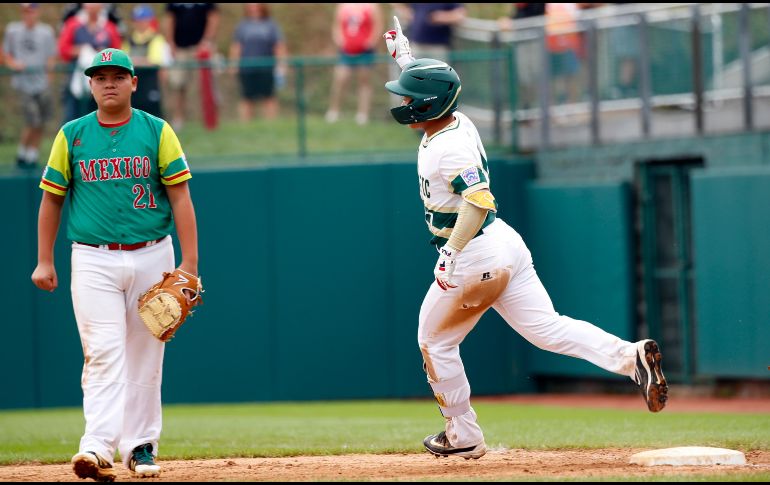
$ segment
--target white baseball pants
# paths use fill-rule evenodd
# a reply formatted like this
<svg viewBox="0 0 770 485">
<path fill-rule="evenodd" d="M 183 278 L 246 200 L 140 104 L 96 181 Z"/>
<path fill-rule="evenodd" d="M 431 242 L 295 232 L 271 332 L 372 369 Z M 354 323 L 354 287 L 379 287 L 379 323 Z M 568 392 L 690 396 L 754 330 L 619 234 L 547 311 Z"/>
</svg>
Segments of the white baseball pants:
<svg viewBox="0 0 770 485">
<path fill-rule="evenodd" d="M 150 442 L 156 455 L 162 426 L 161 403 L 161 388 L 164 344 L 154 337 L 140 319 L 137 306 L 138 296 L 160 280 L 163 272 L 174 271 L 174 251 L 170 235 L 155 245 L 132 251 L 108 250 L 72 243 L 72 275 L 71 290 L 74 310 L 84 354 L 84 365 L 82 374 L 83 406 L 86 424 L 85 433 L 80 442 L 79 452 L 93 451 L 112 463 L 116 449 L 127 466 L 133 447 Z"/>
<path fill-rule="evenodd" d="M 476 415 L 470 404 L 470 388 L 459 352 L 459 345 L 474 327 L 484 312 L 492 306 L 514 330 L 531 343 L 542 349 L 583 359 L 611 372 L 632 377 L 635 369 L 636 345 L 612 335 L 589 323 L 558 314 L 534 269 L 531 254 L 520 235 L 501 219 L 496 219 L 481 235 L 473 239 L 458 256 L 453 282 L 459 287 L 444 291 L 434 282 L 429 289 L 421 307 L 419 318 L 418 341 L 423 356 L 428 379 L 446 422 L 446 434 L 453 447 L 475 446 L 485 440 L 476 420 Z"/>
</svg>

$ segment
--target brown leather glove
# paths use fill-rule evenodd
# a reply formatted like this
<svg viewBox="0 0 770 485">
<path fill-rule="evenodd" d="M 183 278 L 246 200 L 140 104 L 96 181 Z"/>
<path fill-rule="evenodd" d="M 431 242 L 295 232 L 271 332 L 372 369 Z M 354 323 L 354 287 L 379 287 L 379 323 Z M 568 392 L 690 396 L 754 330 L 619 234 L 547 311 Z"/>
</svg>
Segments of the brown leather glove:
<svg viewBox="0 0 770 485">
<path fill-rule="evenodd" d="M 172 273 L 164 272 L 163 279 L 140 296 L 138 300 L 139 315 L 152 334 L 162 342 L 166 342 L 172 338 L 177 330 L 192 313 L 192 307 L 203 303 L 201 296 L 203 291 L 200 277 L 188 273 L 177 268 Z"/>
</svg>

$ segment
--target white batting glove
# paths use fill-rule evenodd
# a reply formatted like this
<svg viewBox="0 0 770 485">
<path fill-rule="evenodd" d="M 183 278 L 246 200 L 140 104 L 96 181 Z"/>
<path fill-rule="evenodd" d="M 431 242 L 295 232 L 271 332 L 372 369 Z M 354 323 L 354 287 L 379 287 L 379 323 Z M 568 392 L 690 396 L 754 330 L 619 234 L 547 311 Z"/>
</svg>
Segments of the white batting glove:
<svg viewBox="0 0 770 485">
<path fill-rule="evenodd" d="M 452 276 L 455 269 L 456 262 L 456 258 L 460 251 L 455 249 L 445 244 L 439 251 L 440 254 L 434 270 L 434 274 L 438 285 L 442 290 L 446 290 L 450 288 L 456 288 L 457 285 L 452 284 Z"/>
<path fill-rule="evenodd" d="M 390 54 L 396 61 L 401 69 L 403 70 L 404 66 L 415 60 L 412 54 L 407 37 L 403 33 L 398 18 L 394 16 L 394 20 L 395 30 L 390 30 L 383 35 L 388 50 Z"/>
</svg>

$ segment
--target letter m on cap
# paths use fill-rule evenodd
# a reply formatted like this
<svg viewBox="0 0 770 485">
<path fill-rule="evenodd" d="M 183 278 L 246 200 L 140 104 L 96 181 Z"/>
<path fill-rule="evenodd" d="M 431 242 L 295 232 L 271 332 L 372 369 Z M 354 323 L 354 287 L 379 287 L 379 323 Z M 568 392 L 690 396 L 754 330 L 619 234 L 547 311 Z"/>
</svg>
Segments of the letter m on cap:
<svg viewBox="0 0 770 485">
<path fill-rule="evenodd" d="M 101 62 L 111 62 L 112 58 L 112 52 L 110 51 L 106 52 L 102 52 L 101 55 Z"/>
</svg>

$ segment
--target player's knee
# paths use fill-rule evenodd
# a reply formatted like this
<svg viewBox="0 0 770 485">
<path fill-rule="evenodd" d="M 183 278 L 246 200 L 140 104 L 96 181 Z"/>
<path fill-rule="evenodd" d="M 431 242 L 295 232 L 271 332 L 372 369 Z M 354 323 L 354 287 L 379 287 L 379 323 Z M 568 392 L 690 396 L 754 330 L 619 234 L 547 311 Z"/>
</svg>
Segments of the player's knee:
<svg viewBox="0 0 770 485">
<path fill-rule="evenodd" d="M 121 379 L 124 368 L 121 358 L 122 354 L 118 348 L 106 348 L 92 349 L 85 355 L 83 373 L 83 381 L 115 381 Z"/>
</svg>

